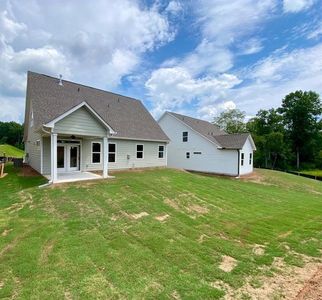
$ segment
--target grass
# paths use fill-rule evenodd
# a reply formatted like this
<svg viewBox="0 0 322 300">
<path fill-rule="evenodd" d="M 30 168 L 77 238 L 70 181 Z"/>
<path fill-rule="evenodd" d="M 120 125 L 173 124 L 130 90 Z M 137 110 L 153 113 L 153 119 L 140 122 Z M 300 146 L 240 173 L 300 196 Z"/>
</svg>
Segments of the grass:
<svg viewBox="0 0 322 300">
<path fill-rule="evenodd" d="M 5 144 L 1 145 L 0 146 L 0 156 L 13 157 L 18 158 L 22 158 L 24 155 L 24 151 L 15 147 L 11 145 Z"/>
<path fill-rule="evenodd" d="M 321 176 L 322 178 L 322 170 L 304 170 L 306 171 L 301 171 L 301 173 L 310 175 L 315 176 Z"/>
<path fill-rule="evenodd" d="M 256 279 L 265 266 L 269 274 L 274 257 L 284 257 L 286 263 L 299 265 L 303 263 L 299 254 L 316 257 L 322 255 L 319 251 L 322 247 L 322 186 L 320 182 L 270 170 L 260 170 L 261 183 L 218 177 L 209 177 L 168 169 L 118 173 L 115 179 L 62 185 L 39 189 L 38 185 L 44 182 L 43 177 L 21 177 L 9 164 L 5 170 L 10 174 L 0 181 L 0 297 L 47 299 L 66 299 L 146 298 L 216 299 L 224 296 L 224 291 L 210 285 L 219 279 L 234 288 L 240 287 L 250 276 L 254 285 L 259 285 L 260 281 Z M 223 255 L 232 256 L 237 262 L 237 266 L 230 272 L 224 272 L 219 267 Z M 253 250 L 255 244 L 264 245 L 264 255 L 256 255 Z M 161 222 L 154 218 L 168 214 L 168 218 Z M 135 220 L 135 215 L 143 212 L 149 214 Z"/>
</svg>

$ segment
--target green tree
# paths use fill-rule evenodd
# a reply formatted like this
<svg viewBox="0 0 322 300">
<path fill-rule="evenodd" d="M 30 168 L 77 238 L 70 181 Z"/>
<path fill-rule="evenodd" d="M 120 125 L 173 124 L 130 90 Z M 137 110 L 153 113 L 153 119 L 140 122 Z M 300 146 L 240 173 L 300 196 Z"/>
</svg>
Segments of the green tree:
<svg viewBox="0 0 322 300">
<path fill-rule="evenodd" d="M 281 115 L 274 108 L 269 110 L 260 110 L 255 117 L 248 121 L 246 128 L 252 135 L 257 148 L 257 150 L 254 155 L 254 164 L 257 166 L 262 166 L 266 168 L 270 167 L 274 169 L 276 167 L 281 168 L 285 168 L 286 162 L 287 143 L 285 142 L 283 120 Z"/>
<path fill-rule="evenodd" d="M 237 133 L 241 133 L 246 132 L 245 113 L 246 112 L 243 112 L 238 109 L 230 109 L 220 113 L 220 115 L 214 118 L 213 124 L 217 125 L 218 126 L 223 130 L 230 134 Z"/>
<path fill-rule="evenodd" d="M 318 119 L 322 112 L 322 104 L 319 95 L 312 91 L 304 91 L 299 90 L 289 94 L 282 100 L 282 106 L 278 110 L 282 115 L 287 135 L 296 154 L 296 165 L 299 170 L 301 155 L 305 160 L 305 158 L 309 159 L 314 157 L 313 153 L 314 141 L 318 135 L 319 127 Z"/>
<path fill-rule="evenodd" d="M 23 141 L 22 143 L 23 135 L 23 125 L 20 124 L 12 121 L 13 122 L 0 122 L 0 144 L 4 144 L 6 143 L 22 149 L 23 149 Z"/>
</svg>

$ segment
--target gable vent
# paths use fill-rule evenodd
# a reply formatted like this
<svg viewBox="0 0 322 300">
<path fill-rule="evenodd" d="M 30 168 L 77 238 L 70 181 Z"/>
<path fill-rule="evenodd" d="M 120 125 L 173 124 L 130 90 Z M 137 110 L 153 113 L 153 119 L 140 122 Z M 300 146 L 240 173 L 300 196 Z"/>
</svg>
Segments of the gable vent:
<svg viewBox="0 0 322 300">
<path fill-rule="evenodd" d="M 62 74 L 60 74 L 59 77 L 59 85 L 62 86 L 63 86 L 62 78 Z"/>
</svg>

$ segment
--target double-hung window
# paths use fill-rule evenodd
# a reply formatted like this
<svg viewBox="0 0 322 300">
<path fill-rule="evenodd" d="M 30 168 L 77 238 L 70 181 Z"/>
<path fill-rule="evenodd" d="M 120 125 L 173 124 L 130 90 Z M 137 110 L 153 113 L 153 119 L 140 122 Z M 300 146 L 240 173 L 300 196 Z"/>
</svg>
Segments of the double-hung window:
<svg viewBox="0 0 322 300">
<path fill-rule="evenodd" d="M 186 158 L 189 159 L 190 159 L 190 152 L 186 152 Z"/>
<path fill-rule="evenodd" d="M 250 153 L 249 156 L 249 165 L 253 164 L 252 163 L 252 153 Z"/>
<path fill-rule="evenodd" d="M 158 150 L 158 158 L 164 158 L 164 156 L 165 146 L 163 145 L 159 145 Z"/>
<path fill-rule="evenodd" d="M 183 132 L 182 135 L 182 141 L 184 142 L 188 142 L 188 132 Z"/>
<path fill-rule="evenodd" d="M 139 159 L 143 159 L 144 155 L 144 146 L 142 145 L 137 145 L 136 148 L 136 158 Z"/>
<path fill-rule="evenodd" d="M 245 165 L 244 164 L 244 153 L 241 153 L 241 166 Z"/>
<path fill-rule="evenodd" d="M 115 162 L 116 160 L 116 144 L 114 143 L 109 143 L 108 148 L 108 161 L 111 162 Z"/>
<path fill-rule="evenodd" d="M 101 150 L 102 146 L 100 142 L 92 142 L 92 163 L 97 164 L 101 163 Z"/>
</svg>

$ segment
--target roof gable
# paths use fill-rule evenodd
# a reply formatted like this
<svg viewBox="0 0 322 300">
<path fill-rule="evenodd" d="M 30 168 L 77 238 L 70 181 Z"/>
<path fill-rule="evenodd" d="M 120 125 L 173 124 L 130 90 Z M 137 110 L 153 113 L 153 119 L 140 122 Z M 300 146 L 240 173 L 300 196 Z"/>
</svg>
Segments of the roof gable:
<svg viewBox="0 0 322 300">
<path fill-rule="evenodd" d="M 256 149 L 254 142 L 249 133 L 233 134 L 228 134 L 217 126 L 209 122 L 202 120 L 183 115 L 171 112 L 167 112 L 164 114 L 168 114 L 174 117 L 188 126 L 205 138 L 210 141 L 216 144 L 223 149 L 242 149 L 247 139 L 250 138 L 251 143 L 254 150 Z"/>
<path fill-rule="evenodd" d="M 64 80 L 62 85 L 59 85 L 59 79 L 44 75 L 32 72 L 28 72 L 27 97 L 27 102 L 32 101 L 33 107 L 35 128 L 39 128 L 43 125 L 49 123 L 73 108 L 84 102 L 107 124 L 116 132 L 115 137 L 143 140 L 169 141 L 169 139 L 156 122 L 151 115 L 139 100 L 134 99 Z"/>
</svg>

